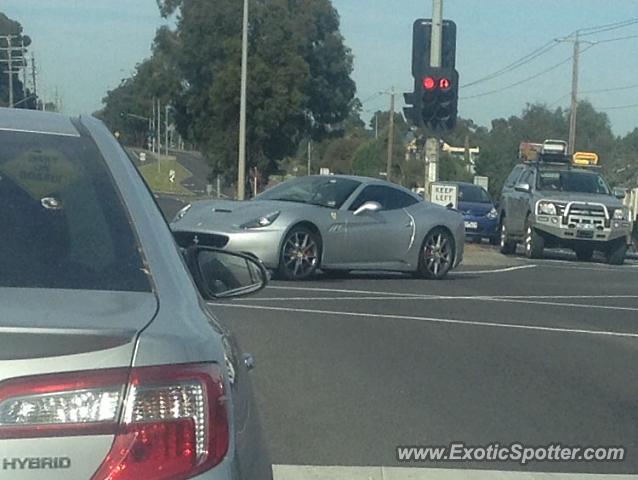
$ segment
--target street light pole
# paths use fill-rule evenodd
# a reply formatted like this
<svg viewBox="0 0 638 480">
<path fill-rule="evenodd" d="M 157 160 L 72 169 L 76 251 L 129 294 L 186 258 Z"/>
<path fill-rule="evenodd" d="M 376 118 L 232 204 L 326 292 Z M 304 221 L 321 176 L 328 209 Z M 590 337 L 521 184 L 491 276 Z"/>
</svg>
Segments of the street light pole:
<svg viewBox="0 0 638 480">
<path fill-rule="evenodd" d="M 248 23 L 249 7 L 248 0 L 244 0 L 243 13 L 242 42 L 241 84 L 240 103 L 239 145 L 238 150 L 238 166 L 237 189 L 237 196 L 238 200 L 244 200 L 245 196 L 245 180 L 246 158 L 246 114 L 247 74 L 248 40 Z"/>
<path fill-rule="evenodd" d="M 575 152 L 576 130 L 577 122 L 578 96 L 578 80 L 579 66 L 580 44 L 578 32 L 576 32 L 573 48 L 573 62 L 572 81 L 571 102 L 568 145 L 568 150 L 569 154 L 573 154 Z"/>
</svg>

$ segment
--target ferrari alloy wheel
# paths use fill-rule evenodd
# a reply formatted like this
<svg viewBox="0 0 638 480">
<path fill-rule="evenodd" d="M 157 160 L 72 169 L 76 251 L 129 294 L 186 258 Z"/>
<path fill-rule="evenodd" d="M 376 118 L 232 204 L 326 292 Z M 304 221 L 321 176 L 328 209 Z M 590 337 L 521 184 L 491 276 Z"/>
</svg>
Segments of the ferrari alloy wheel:
<svg viewBox="0 0 638 480">
<path fill-rule="evenodd" d="M 310 230 L 304 227 L 294 227 L 286 236 L 283 243 L 278 273 L 283 279 L 292 280 L 303 280 L 313 275 L 319 266 L 320 250 L 320 241 L 318 236 Z"/>
<path fill-rule="evenodd" d="M 440 228 L 436 228 L 426 235 L 421 251 L 419 262 L 419 274 L 425 278 L 436 279 L 441 279 L 445 277 L 453 265 L 455 254 L 455 244 L 453 236 L 446 229 Z"/>
</svg>

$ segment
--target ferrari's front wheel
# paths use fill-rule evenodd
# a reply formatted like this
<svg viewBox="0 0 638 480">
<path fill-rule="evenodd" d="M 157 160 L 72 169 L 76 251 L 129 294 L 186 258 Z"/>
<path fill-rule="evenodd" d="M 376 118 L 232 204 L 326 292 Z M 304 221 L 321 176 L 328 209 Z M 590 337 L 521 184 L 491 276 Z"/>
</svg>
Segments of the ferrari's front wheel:
<svg viewBox="0 0 638 480">
<path fill-rule="evenodd" d="M 441 279 L 445 277 L 453 265 L 455 254 L 455 243 L 453 235 L 447 229 L 441 228 L 435 228 L 427 234 L 423 242 L 420 254 L 418 270 L 419 275 L 426 278 L 435 279 Z"/>
<path fill-rule="evenodd" d="M 290 280 L 303 280 L 312 276 L 318 268 L 319 264 L 321 245 L 320 237 L 314 232 L 307 228 L 302 226 L 298 226 L 291 229 L 287 234 L 283 242 L 280 257 L 280 262 L 277 274 L 283 279 Z"/>
</svg>

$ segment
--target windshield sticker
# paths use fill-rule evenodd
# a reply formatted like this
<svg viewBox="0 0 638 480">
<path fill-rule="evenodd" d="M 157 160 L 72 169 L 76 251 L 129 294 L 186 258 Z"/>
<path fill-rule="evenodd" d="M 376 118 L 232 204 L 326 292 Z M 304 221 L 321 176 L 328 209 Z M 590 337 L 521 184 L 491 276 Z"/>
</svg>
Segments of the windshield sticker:
<svg viewBox="0 0 638 480">
<path fill-rule="evenodd" d="M 32 150 L 19 157 L 9 160 L 0 166 L 0 173 L 5 175 L 13 181 L 36 201 L 41 201 L 45 208 L 53 207 L 62 208 L 56 196 L 76 181 L 80 177 L 73 163 L 56 151 Z M 57 207 L 49 201 L 57 202 Z M 44 205 L 46 199 L 49 207 Z"/>
</svg>

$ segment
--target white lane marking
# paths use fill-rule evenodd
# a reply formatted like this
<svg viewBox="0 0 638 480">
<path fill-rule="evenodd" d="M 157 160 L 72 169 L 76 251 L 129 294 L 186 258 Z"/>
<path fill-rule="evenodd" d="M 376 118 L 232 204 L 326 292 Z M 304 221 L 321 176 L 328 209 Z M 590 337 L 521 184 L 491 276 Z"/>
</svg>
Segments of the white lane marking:
<svg viewBox="0 0 638 480">
<path fill-rule="evenodd" d="M 433 323 L 449 324 L 486 327 L 515 329 L 561 333 L 571 333 L 606 336 L 633 338 L 638 338 L 638 333 L 621 332 L 553 327 L 547 327 L 530 325 L 472 321 L 465 320 L 425 317 L 390 314 L 382 314 L 355 312 L 325 310 L 281 307 L 251 305 L 235 303 L 220 303 L 208 302 L 208 305 L 222 307 L 278 311 L 294 313 L 303 313 L 323 315 L 348 316 L 371 318 L 379 318 L 422 321 Z"/>
<path fill-rule="evenodd" d="M 638 311 L 638 307 L 626 307 L 610 305 L 602 305 L 582 304 L 559 302 L 553 302 L 528 299 L 528 297 L 474 296 L 437 296 L 415 295 L 411 296 L 391 297 L 385 296 L 331 297 L 272 297 L 239 299 L 239 301 L 257 302 L 262 301 L 338 301 L 368 300 L 372 301 L 385 300 L 397 301 L 398 300 L 452 300 L 475 301 L 488 301 L 507 303 L 514 303 L 544 305 L 563 307 L 627 311 Z M 617 298 L 615 297 L 591 297 L 580 296 L 579 298 Z M 635 296 L 621 298 L 638 298 Z M 568 299 L 572 297 L 559 297 Z"/>
<path fill-rule="evenodd" d="M 478 274 L 499 273 L 503 273 L 533 268 L 538 266 L 534 264 L 529 265 L 524 265 L 497 269 L 477 270 L 454 271 L 447 274 L 451 276 L 464 275 Z"/>
<path fill-rule="evenodd" d="M 625 264 L 621 266 L 614 266 L 601 263 L 593 263 L 588 266 L 581 262 L 556 259 L 543 259 L 534 261 L 537 263 L 532 264 L 538 267 L 542 267 L 567 270 L 581 270 L 592 271 L 615 272 L 621 272 L 626 271 L 629 269 L 638 268 L 638 264 L 634 262 Z"/>
<path fill-rule="evenodd" d="M 532 472 L 523 471 L 477 470 L 465 469 L 398 467 L 305 466 L 301 465 L 273 465 L 274 480 L 454 480 L 460 478 L 471 480 L 491 480 L 496 479 L 511 480 L 573 480 L 586 478 L 590 480 L 636 480 L 635 475 L 588 474 Z"/>
<path fill-rule="evenodd" d="M 325 301 L 336 300 L 341 301 L 364 300 L 452 300 L 502 300 L 569 299 L 638 299 L 638 295 L 533 295 L 529 296 L 521 295 L 503 295 L 481 296 L 451 296 L 431 295 L 413 294 L 415 295 L 397 296 L 388 296 L 384 295 L 372 296 L 355 296 L 313 297 L 309 296 L 301 297 L 257 297 L 239 298 L 234 301 L 243 302 L 276 301 Z M 561 305 L 569 305 L 564 303 L 558 303 Z"/>
<path fill-rule="evenodd" d="M 634 311 L 638 311 L 638 308 L 634 307 L 626 307 L 616 306 L 600 305 L 582 304 L 570 303 L 552 302 L 531 300 L 515 299 L 507 299 L 495 297 L 489 298 L 479 299 L 483 301 L 490 301 L 510 303 L 519 303 L 528 304 L 545 305 L 565 307 L 576 308 L 588 308 L 608 310 Z"/>
<path fill-rule="evenodd" d="M 396 292 L 380 291 L 359 290 L 353 289 L 343 289 L 325 288 L 295 287 L 281 286 L 269 285 L 266 289 L 277 289 L 281 290 L 302 291 L 309 291 L 343 293 L 355 293 L 377 295 L 387 295 L 401 297 L 407 296 L 412 297 L 420 294 L 400 293 Z"/>
</svg>

